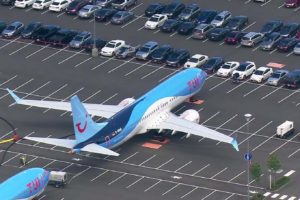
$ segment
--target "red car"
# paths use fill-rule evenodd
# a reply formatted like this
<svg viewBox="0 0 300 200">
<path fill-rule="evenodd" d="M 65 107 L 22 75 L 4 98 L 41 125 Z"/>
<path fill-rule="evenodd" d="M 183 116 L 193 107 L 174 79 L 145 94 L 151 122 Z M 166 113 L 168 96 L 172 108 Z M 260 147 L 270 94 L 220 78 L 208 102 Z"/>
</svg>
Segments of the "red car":
<svg viewBox="0 0 300 200">
<path fill-rule="evenodd" d="M 295 8 L 299 6 L 300 4 L 300 0 L 285 0 L 284 5 L 286 6 L 284 7 L 291 8 Z"/>
<path fill-rule="evenodd" d="M 296 33 L 295 37 L 296 39 L 300 39 L 300 30 Z"/>
<path fill-rule="evenodd" d="M 228 44 L 232 44 L 234 45 L 240 42 L 241 38 L 243 37 L 245 33 L 238 31 L 230 31 L 232 32 L 228 33 L 225 39 L 225 42 Z"/>
</svg>

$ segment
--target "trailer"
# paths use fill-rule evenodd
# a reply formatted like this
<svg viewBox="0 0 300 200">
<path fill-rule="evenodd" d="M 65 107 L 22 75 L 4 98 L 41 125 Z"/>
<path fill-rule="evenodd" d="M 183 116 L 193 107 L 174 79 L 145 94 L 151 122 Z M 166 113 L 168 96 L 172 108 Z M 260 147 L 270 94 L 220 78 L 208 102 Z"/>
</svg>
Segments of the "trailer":
<svg viewBox="0 0 300 200">
<path fill-rule="evenodd" d="M 67 181 L 67 174 L 66 172 L 56 171 L 52 171 L 50 172 L 49 183 L 47 184 L 52 185 L 53 185 L 58 188 L 63 186 L 66 185 Z"/>
<path fill-rule="evenodd" d="M 285 122 L 278 126 L 277 125 L 276 137 L 282 138 L 286 138 L 290 135 L 294 133 L 294 125 L 293 121 L 285 121 Z"/>
</svg>

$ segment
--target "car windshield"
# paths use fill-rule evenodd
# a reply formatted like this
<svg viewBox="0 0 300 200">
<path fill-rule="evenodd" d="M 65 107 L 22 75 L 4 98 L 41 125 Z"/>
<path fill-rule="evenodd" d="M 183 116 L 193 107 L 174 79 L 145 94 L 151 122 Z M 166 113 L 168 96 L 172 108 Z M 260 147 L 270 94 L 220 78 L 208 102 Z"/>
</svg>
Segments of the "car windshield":
<svg viewBox="0 0 300 200">
<path fill-rule="evenodd" d="M 196 58 L 191 58 L 190 57 L 189 62 L 196 63 L 198 62 L 198 59 Z"/>
<path fill-rule="evenodd" d="M 290 30 L 291 27 L 287 26 L 283 26 L 281 30 L 280 29 L 280 34 L 285 35 L 285 34 L 289 34 Z"/>
<path fill-rule="evenodd" d="M 179 58 L 180 54 L 179 52 L 172 52 L 174 53 L 170 54 L 168 59 L 171 60 L 177 60 L 175 59 Z"/>
<path fill-rule="evenodd" d="M 273 73 L 271 77 L 274 78 L 280 78 L 280 73 Z"/>
<path fill-rule="evenodd" d="M 122 14 L 120 13 L 118 13 L 114 15 L 114 18 L 121 18 L 122 16 Z"/>
<path fill-rule="evenodd" d="M 78 5 L 79 2 L 77 1 L 73 1 L 69 4 L 69 8 L 73 9 L 74 8 Z"/>
<path fill-rule="evenodd" d="M 104 3 L 108 0 L 97 0 L 97 2 Z"/>
<path fill-rule="evenodd" d="M 221 29 L 216 29 L 211 33 L 214 34 L 218 34 L 222 33 L 223 30 Z"/>
<path fill-rule="evenodd" d="M 39 4 L 43 2 L 44 1 L 38 0 L 34 3 L 38 3 Z"/>
<path fill-rule="evenodd" d="M 124 52 L 128 50 L 130 48 L 128 46 L 124 46 L 119 49 L 120 52 Z"/>
<path fill-rule="evenodd" d="M 242 36 L 242 40 L 249 40 L 249 38 L 244 36 L 243 38 Z"/>
<path fill-rule="evenodd" d="M 82 41 L 83 40 L 83 36 L 74 36 L 76 37 L 72 40 L 77 41 Z"/>
<path fill-rule="evenodd" d="M 159 17 L 152 17 L 148 20 L 154 22 L 158 22 L 159 21 Z"/>
<path fill-rule="evenodd" d="M 299 42 L 296 46 L 296 48 L 300 48 L 300 44 Z"/>
<path fill-rule="evenodd" d="M 206 64 L 207 65 L 214 65 L 216 63 L 217 59 L 209 59 Z"/>
<path fill-rule="evenodd" d="M 230 20 L 227 26 L 232 27 L 232 26 L 236 26 L 239 21 L 238 19 L 234 19 Z"/>
<path fill-rule="evenodd" d="M 89 8 L 82 8 L 81 11 L 88 12 L 89 10 Z"/>
<path fill-rule="evenodd" d="M 174 11 L 172 10 L 176 10 L 175 9 L 177 5 L 178 4 L 171 4 L 167 5 L 167 6 L 164 11 L 164 13 L 168 13 Z"/>
<path fill-rule="evenodd" d="M 115 44 L 108 43 L 106 46 L 106 47 L 111 48 L 115 48 Z"/>
<path fill-rule="evenodd" d="M 150 49 L 146 47 L 142 47 L 139 51 L 144 52 L 149 52 L 150 50 Z"/>
<path fill-rule="evenodd" d="M 248 65 L 247 64 L 243 64 L 241 65 L 236 69 L 239 71 L 245 71 L 246 70 Z"/>
<path fill-rule="evenodd" d="M 33 29 L 37 26 L 34 24 L 29 24 L 26 28 L 26 29 L 24 30 L 29 31 L 35 30 Z"/>
<path fill-rule="evenodd" d="M 235 32 L 231 32 L 229 33 L 228 33 L 227 37 L 233 38 L 236 37 L 237 33 Z"/>
<path fill-rule="evenodd" d="M 220 21 L 224 20 L 222 19 L 224 18 L 220 16 L 216 16 L 215 20 Z"/>
<path fill-rule="evenodd" d="M 182 14 L 187 15 L 191 13 L 192 13 L 193 9 L 191 8 L 187 8 L 183 10 L 182 13 Z"/>
<path fill-rule="evenodd" d="M 60 4 L 60 2 L 53 2 L 52 5 L 56 5 L 55 6 Z"/>
<path fill-rule="evenodd" d="M 231 67 L 232 66 L 228 64 L 224 64 L 221 68 L 226 69 L 230 69 Z"/>
<path fill-rule="evenodd" d="M 15 30 L 15 26 L 8 26 L 6 29 L 6 30 L 11 31 Z"/>
<path fill-rule="evenodd" d="M 263 75 L 264 71 L 258 70 L 257 70 L 253 73 L 256 75 Z"/>
<path fill-rule="evenodd" d="M 155 8 L 159 6 L 155 4 L 153 4 L 149 6 L 148 9 L 148 10 L 152 10 L 157 9 Z"/>
<path fill-rule="evenodd" d="M 96 14 L 99 15 L 104 15 L 110 11 L 107 9 L 101 9 L 97 11 Z"/>
<path fill-rule="evenodd" d="M 261 32 L 266 32 L 272 29 L 273 27 L 274 26 L 270 23 L 269 23 L 264 26 L 263 27 Z"/>
<path fill-rule="evenodd" d="M 266 37 L 263 42 L 268 43 L 272 42 L 273 41 L 273 37 Z"/>
<path fill-rule="evenodd" d="M 176 22 L 174 21 L 176 20 L 169 20 L 165 21 L 164 25 L 170 26 L 171 25 Z"/>
<path fill-rule="evenodd" d="M 115 0 L 114 3 L 121 4 L 126 0 Z"/>
<path fill-rule="evenodd" d="M 206 19 L 209 15 L 209 11 L 204 11 L 200 13 L 198 17 L 199 22 L 200 21 Z"/>
</svg>

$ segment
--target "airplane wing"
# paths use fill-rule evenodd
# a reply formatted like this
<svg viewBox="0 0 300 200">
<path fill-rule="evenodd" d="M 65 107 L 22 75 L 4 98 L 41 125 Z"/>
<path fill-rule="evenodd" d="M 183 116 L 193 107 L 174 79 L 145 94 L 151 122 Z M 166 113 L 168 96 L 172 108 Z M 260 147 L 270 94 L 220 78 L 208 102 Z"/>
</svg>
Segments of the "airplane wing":
<svg viewBox="0 0 300 200">
<path fill-rule="evenodd" d="M 14 92 L 8 89 L 7 90 L 12 97 L 13 97 L 17 104 L 26 105 L 36 107 L 52 109 L 66 111 L 71 111 L 71 106 L 70 102 L 50 101 L 32 100 L 22 99 L 17 96 Z M 84 106 L 90 115 L 95 116 L 101 116 L 99 117 L 109 118 L 124 108 L 124 107 L 116 105 L 111 105 L 93 104 L 83 103 Z"/>
<path fill-rule="evenodd" d="M 169 113 L 169 117 L 164 121 L 157 126 L 157 129 L 168 129 L 181 132 L 187 133 L 193 135 L 199 136 L 222 142 L 228 143 L 233 145 L 234 148 L 238 151 L 239 151 L 238 145 L 237 141 L 233 138 L 206 127 L 190 121 L 180 118 L 172 113 Z"/>
<path fill-rule="evenodd" d="M 76 140 L 66 139 L 47 138 L 37 137 L 24 137 L 24 139 L 42 143 L 58 146 L 63 147 L 70 149 L 72 149 L 76 144 L 77 143 Z M 99 154 L 113 156 L 119 156 L 119 154 L 111 150 L 94 143 L 91 144 L 89 144 L 83 147 L 83 148 L 79 150 L 82 151 Z"/>
</svg>

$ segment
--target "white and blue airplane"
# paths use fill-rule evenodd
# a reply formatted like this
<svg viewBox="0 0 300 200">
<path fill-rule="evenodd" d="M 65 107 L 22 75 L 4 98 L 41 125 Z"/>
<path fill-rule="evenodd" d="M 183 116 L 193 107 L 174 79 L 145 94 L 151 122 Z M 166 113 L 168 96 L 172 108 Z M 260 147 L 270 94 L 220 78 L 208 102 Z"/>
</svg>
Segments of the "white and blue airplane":
<svg viewBox="0 0 300 200">
<path fill-rule="evenodd" d="M 25 170 L 11 177 L 2 183 L 0 185 L 0 199 L 3 200 L 31 200 L 35 198 L 41 194 L 44 190 L 47 185 L 49 180 L 50 174 L 49 172 L 41 168 L 32 168 Z"/>
<path fill-rule="evenodd" d="M 38 137 L 25 137 L 25 139 L 34 141 L 68 148 L 75 152 L 85 151 L 88 152 L 114 156 L 120 155 L 112 150 L 111 150 L 136 135 L 144 133 L 152 129 L 160 130 L 173 130 L 172 135 L 176 132 L 182 132 L 187 133 L 187 137 L 191 135 L 199 136 L 231 144 L 238 151 L 238 142 L 233 138 L 198 124 L 199 120 L 199 113 L 194 110 L 188 110 L 178 116 L 170 112 L 171 110 L 200 91 L 204 84 L 207 74 L 200 69 L 192 68 L 180 72 L 174 75 L 157 86 L 136 100 L 131 98 L 125 99 L 118 105 L 109 105 L 81 103 L 77 96 L 73 96 L 70 102 L 42 101 L 22 99 L 15 95 L 11 90 L 7 89 L 10 94 L 18 104 L 67 111 L 72 111 L 74 131 L 75 131 L 75 140 L 67 139 L 44 138 Z M 107 120 L 101 123 L 95 123 L 89 115 L 105 117 Z"/>
</svg>

